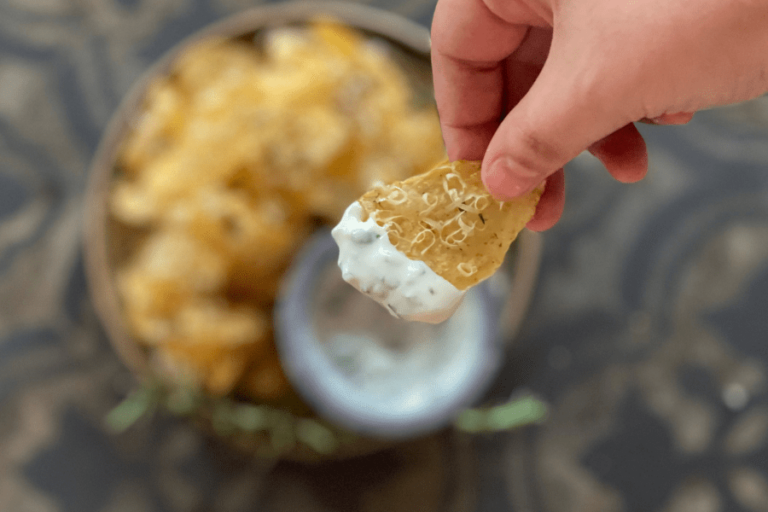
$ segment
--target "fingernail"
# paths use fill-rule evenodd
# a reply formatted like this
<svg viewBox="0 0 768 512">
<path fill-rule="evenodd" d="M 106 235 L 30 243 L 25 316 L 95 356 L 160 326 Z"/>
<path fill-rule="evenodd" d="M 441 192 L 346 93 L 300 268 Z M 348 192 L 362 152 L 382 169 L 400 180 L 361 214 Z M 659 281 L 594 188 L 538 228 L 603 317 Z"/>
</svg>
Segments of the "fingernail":
<svg viewBox="0 0 768 512">
<path fill-rule="evenodd" d="M 532 190 L 536 186 L 537 182 L 527 177 L 521 176 L 519 170 L 514 168 L 513 160 L 508 157 L 500 157 L 491 164 L 487 172 L 483 174 L 482 178 L 485 185 L 489 192 L 497 199 L 502 200 L 506 200 L 518 197 Z"/>
<path fill-rule="evenodd" d="M 654 124 L 661 125 L 677 125 L 686 124 L 692 120 L 694 114 L 689 112 L 676 112 L 662 115 L 651 119 Z"/>
</svg>

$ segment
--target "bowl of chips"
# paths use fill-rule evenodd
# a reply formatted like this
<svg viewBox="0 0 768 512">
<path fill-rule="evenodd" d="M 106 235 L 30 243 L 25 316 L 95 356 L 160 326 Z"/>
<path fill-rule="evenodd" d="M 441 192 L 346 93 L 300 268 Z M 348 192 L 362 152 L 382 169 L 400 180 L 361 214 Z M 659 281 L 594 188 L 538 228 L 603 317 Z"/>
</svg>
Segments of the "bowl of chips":
<svg viewBox="0 0 768 512">
<path fill-rule="evenodd" d="M 143 384 L 114 414 L 113 424 L 124 427 L 149 408 L 160 406 L 189 417 L 237 445 L 261 454 L 303 458 L 350 455 L 382 444 L 353 435 L 316 416 L 293 389 L 283 371 L 274 341 L 273 308 L 283 275 L 300 247 L 317 230 L 334 225 L 350 203 L 375 184 L 401 180 L 430 168 L 446 157 L 432 96 L 428 30 L 397 16 L 360 5 L 326 2 L 278 4 L 256 8 L 217 23 L 181 43 L 155 64 L 127 95 L 108 126 L 92 164 L 86 206 L 85 239 L 86 270 L 96 310 L 117 353 Z M 506 278 L 515 285 L 504 291 L 504 335 L 511 339 L 525 312 L 538 268 L 539 239 L 528 232 L 516 242 Z"/>
</svg>

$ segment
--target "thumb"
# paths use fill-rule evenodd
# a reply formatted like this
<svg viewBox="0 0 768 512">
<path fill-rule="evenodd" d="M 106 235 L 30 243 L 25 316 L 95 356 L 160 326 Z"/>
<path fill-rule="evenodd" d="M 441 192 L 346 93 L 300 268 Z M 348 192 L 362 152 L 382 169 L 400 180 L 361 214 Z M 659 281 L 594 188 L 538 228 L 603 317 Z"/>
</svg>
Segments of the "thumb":
<svg viewBox="0 0 768 512">
<path fill-rule="evenodd" d="M 509 199 L 527 193 L 591 145 L 632 120 L 622 114 L 623 108 L 612 108 L 606 92 L 605 81 L 597 80 L 591 82 L 600 84 L 599 88 L 591 86 L 576 70 L 573 62 L 557 66 L 550 52 L 550 57 L 529 91 L 504 119 L 492 138 L 485 155 L 482 168 L 483 182 L 491 194 L 500 199 Z M 593 71 L 587 75 L 593 76 Z"/>
</svg>

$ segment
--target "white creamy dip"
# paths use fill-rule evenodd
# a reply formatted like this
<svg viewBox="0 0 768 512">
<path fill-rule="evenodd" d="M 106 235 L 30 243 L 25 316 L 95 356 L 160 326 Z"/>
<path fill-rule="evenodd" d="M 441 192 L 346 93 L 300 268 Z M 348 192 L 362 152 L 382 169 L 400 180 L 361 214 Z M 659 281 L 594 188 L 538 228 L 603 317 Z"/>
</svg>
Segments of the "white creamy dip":
<svg viewBox="0 0 768 512">
<path fill-rule="evenodd" d="M 373 428 L 380 435 L 393 436 L 440 417 L 445 421 L 480 388 L 500 358 L 490 341 L 494 333 L 489 318 L 487 303 L 478 289 L 469 290 L 461 304 L 448 320 L 438 325 L 405 321 L 395 318 L 378 305 L 351 288 L 341 279 L 337 268 L 329 268 L 318 275 L 316 286 L 310 299 L 311 305 L 313 343 L 302 350 L 302 356 L 313 360 L 311 374 L 317 377 L 313 389 L 325 397 L 331 397 L 337 411 L 345 411 L 341 418 L 353 418 L 350 428 Z"/>
<path fill-rule="evenodd" d="M 364 223 L 361 219 L 363 211 L 360 203 L 356 201 L 347 208 L 340 222 L 331 232 L 340 250 L 338 262 L 344 280 L 381 304 L 395 317 L 430 323 L 440 323 L 447 319 L 455 312 L 465 294 L 436 273 L 423 262 L 411 260 L 392 245 L 384 228 L 380 226 L 370 217 Z"/>
</svg>

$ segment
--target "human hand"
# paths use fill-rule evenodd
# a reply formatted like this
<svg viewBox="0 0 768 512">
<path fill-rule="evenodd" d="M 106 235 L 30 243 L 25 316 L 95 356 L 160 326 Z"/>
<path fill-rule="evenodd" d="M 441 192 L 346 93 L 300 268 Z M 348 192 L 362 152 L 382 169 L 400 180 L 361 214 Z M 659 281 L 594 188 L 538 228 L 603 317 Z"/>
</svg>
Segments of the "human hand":
<svg viewBox="0 0 768 512">
<path fill-rule="evenodd" d="M 630 183 L 642 179 L 648 170 L 645 143 L 633 123 L 644 120 L 660 124 L 682 124 L 689 121 L 696 110 L 752 99 L 768 90 L 768 1 L 756 0 L 439 0 L 432 25 L 432 58 L 436 99 L 449 158 L 483 160 L 482 177 L 487 189 L 500 200 L 525 194 L 546 179 L 547 185 L 529 229 L 546 230 L 559 220 L 564 204 L 564 179 L 562 167 L 584 150 L 590 150 L 617 180 Z"/>
</svg>

